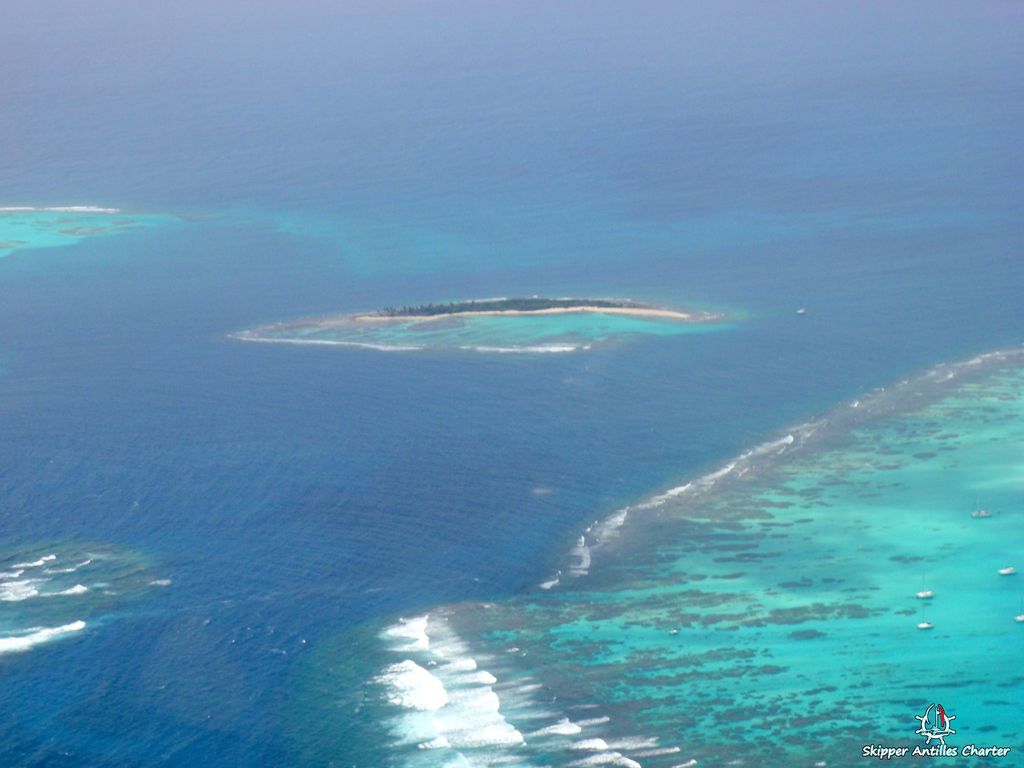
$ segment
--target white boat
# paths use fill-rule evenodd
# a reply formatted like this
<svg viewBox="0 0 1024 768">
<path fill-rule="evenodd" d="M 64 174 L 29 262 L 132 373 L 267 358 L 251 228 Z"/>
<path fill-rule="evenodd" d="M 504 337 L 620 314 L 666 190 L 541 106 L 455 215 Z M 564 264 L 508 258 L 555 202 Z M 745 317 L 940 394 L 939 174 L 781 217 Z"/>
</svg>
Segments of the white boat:
<svg viewBox="0 0 1024 768">
<path fill-rule="evenodd" d="M 992 513 L 989 510 L 982 508 L 976 510 L 971 513 L 971 517 L 977 519 L 984 518 L 988 518 L 992 517 Z"/>
<path fill-rule="evenodd" d="M 1019 623 L 1024 623 L 1024 614 L 1019 614 L 1015 617 L 1015 621 Z"/>
<path fill-rule="evenodd" d="M 924 621 L 917 624 L 917 629 L 922 630 L 930 630 L 935 626 L 930 622 Z"/>
<path fill-rule="evenodd" d="M 806 308 L 800 307 L 802 308 L 797 309 L 796 312 L 797 315 L 805 315 L 807 311 Z"/>
<path fill-rule="evenodd" d="M 1006 576 L 1017 574 L 1015 568 L 1011 566 L 1007 566 L 998 570 L 999 575 Z"/>
<path fill-rule="evenodd" d="M 930 599 L 934 597 L 934 590 L 923 590 L 916 593 L 915 597 L 918 599 Z"/>
</svg>

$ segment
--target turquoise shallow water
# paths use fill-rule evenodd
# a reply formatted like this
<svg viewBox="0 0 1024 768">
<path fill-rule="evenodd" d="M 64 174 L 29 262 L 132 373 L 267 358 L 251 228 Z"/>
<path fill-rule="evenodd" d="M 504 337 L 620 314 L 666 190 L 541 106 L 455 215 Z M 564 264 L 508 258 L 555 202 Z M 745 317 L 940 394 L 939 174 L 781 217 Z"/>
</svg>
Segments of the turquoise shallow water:
<svg viewBox="0 0 1024 768">
<path fill-rule="evenodd" d="M 345 703 L 388 724 L 388 746 L 395 765 L 712 765 L 858 765 L 863 744 L 921 745 L 916 718 L 935 700 L 957 717 L 957 735 L 947 743 L 1021 747 L 1016 721 L 1024 689 L 1019 663 L 1024 645 L 1021 577 L 999 575 L 1024 552 L 1024 366 L 1018 350 L 939 368 L 848 403 L 684 485 L 626 508 L 586 530 L 558 577 L 520 598 L 437 610 L 365 632 L 376 637 L 378 668 Z M 330 662 L 321 662 L 320 684 L 343 684 Z M 970 516 L 981 504 L 994 514 L 986 520 Z M 931 600 L 915 597 L 923 589 L 935 592 Z M 1019 754 L 1002 764 L 1020 765 Z"/>
<path fill-rule="evenodd" d="M 726 321 L 683 323 L 667 320 L 599 313 L 450 317 L 424 321 L 341 321 L 327 325 L 298 323 L 267 326 L 238 334 L 238 338 L 254 341 L 365 347 L 391 351 L 413 351 L 434 349 L 463 350 L 483 352 L 559 353 L 590 349 L 594 345 L 644 336 L 672 336 L 719 331 L 731 327 Z"/>
<path fill-rule="evenodd" d="M 167 224 L 178 221 L 176 217 L 159 214 L 130 214 L 114 208 L 105 208 L 94 206 L 75 206 L 43 208 L 11 206 L 0 208 L 0 258 L 21 250 L 72 245 L 85 238 L 101 235 L 109 235 Z"/>
</svg>

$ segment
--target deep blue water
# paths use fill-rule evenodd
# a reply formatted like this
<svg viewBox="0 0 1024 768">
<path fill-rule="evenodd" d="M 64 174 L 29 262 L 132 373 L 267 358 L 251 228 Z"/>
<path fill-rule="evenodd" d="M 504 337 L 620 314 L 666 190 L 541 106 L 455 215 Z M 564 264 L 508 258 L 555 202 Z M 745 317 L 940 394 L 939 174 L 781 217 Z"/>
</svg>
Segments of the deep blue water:
<svg viewBox="0 0 1024 768">
<path fill-rule="evenodd" d="M 179 4 L 174 11 L 127 3 L 6 3 L 0 28 L 0 205 L 86 203 L 190 216 L 178 225 L 0 258 L 0 542 L 5 551 L 71 539 L 117 544 L 145 554 L 173 585 L 143 596 L 80 636 L 0 658 L 0 765 L 271 765 L 297 760 L 282 725 L 295 719 L 290 692 L 308 649 L 369 617 L 524 589 L 546 576 L 582 526 L 616 506 L 680 479 L 844 398 L 932 364 L 1023 340 L 1024 271 L 1021 265 L 1021 8 L 1011 5 L 783 4 L 770 15 L 749 2 L 699 7 L 563 4 Z M 543 356 L 405 355 L 232 343 L 227 332 L 286 317 L 415 301 L 520 293 L 621 295 L 744 310 L 748 317 L 730 332 L 643 340 L 580 354 Z"/>
</svg>

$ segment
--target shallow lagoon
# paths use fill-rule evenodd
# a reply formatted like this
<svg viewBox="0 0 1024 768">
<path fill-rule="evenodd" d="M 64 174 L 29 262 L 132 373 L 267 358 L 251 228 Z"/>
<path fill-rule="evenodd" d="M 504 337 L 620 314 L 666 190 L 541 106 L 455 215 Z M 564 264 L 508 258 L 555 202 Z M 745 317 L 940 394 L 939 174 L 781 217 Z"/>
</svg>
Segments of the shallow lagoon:
<svg viewBox="0 0 1024 768">
<path fill-rule="evenodd" d="M 106 208 L 95 206 L 71 206 L 49 207 L 7 206 L 0 208 L 0 258 L 19 250 L 72 245 L 85 238 L 103 235 L 108 235 L 157 226 L 178 221 L 176 217 L 158 214 L 130 214 L 115 208 Z"/>
</svg>

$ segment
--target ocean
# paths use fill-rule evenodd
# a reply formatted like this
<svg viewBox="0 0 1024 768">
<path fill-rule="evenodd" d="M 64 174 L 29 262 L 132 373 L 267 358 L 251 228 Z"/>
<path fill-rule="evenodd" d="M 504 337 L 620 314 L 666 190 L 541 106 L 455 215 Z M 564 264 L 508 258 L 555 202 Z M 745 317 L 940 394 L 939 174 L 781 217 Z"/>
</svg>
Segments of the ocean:
<svg viewBox="0 0 1024 768">
<path fill-rule="evenodd" d="M 111 0 L 59 4 L 12 1 L 1 12 L 0 209 L 0 234 L 0 764 L 14 766 L 465 765 L 633 761 L 647 767 L 760 761 L 771 746 L 777 765 L 845 764 L 857 739 L 912 739 L 920 704 L 940 699 L 967 735 L 1018 739 L 1011 716 L 1020 678 L 993 681 L 993 666 L 1021 658 L 1016 580 L 993 575 L 1020 550 L 1019 363 L 1003 362 L 894 410 L 807 445 L 713 502 L 745 509 L 800 500 L 799 524 L 771 506 L 778 534 L 848 532 L 830 551 L 843 575 L 819 559 L 781 574 L 792 553 L 759 560 L 761 539 L 712 540 L 748 553 L 725 609 L 762 612 L 835 599 L 821 578 L 849 579 L 864 614 L 734 630 L 735 643 L 693 629 L 717 604 L 665 575 L 715 573 L 701 557 L 705 518 L 673 501 L 662 514 L 629 514 L 608 548 L 592 548 L 587 576 L 570 578 L 594 524 L 728 465 L 734 457 L 949 364 L 1024 343 L 1021 181 L 1021 10 L 1016 5 L 781 3 L 769 16 L 756 4 L 616 4 L 188 3 L 158 9 Z M 555 354 L 511 354 L 450 348 L 404 351 L 240 342 L 231 333 L 289 319 L 431 301 L 532 294 L 618 297 L 729 314 L 730 324 L 709 333 L 638 333 Z M 884 679 L 897 681 L 888 652 L 913 671 L 939 663 L 905 649 L 924 638 L 959 661 L 988 653 L 977 683 L 851 695 L 851 678 L 822 675 L 822 660 L 866 626 Z M 843 553 L 865 513 L 828 475 L 883 463 L 885 481 L 859 476 L 901 539 L 881 541 L 878 558 Z M 988 640 L 969 639 L 943 599 L 962 574 L 966 601 L 1003 589 Z M 907 476 L 948 432 L 961 470 L 942 475 L 941 488 Z M 934 553 L 977 521 L 1010 549 Z M 932 632 L 884 633 L 914 625 L 920 582 L 935 589 Z M 927 519 L 916 563 L 893 575 L 919 516 Z M 460 747 L 450 719 L 479 724 L 486 743 Z M 448 698 L 479 705 L 437 709 L 439 690 L 405 661 L 442 680 Z M 816 750 L 826 722 L 841 730 L 842 752 Z M 799 675 L 824 677 L 835 689 L 807 699 Z M 729 666 L 785 668 L 738 684 Z M 639 626 L 638 649 L 603 639 Z M 947 398 L 973 385 L 980 412 Z M 892 429 L 929 413 L 915 440 Z M 982 504 L 995 510 L 991 521 L 963 517 Z M 1000 463 L 972 443 L 984 434 Z M 882 461 L 863 441 L 899 455 Z M 514 730 L 528 745 L 509 757 Z M 121 212 L 47 210 L 78 205 Z"/>
</svg>

